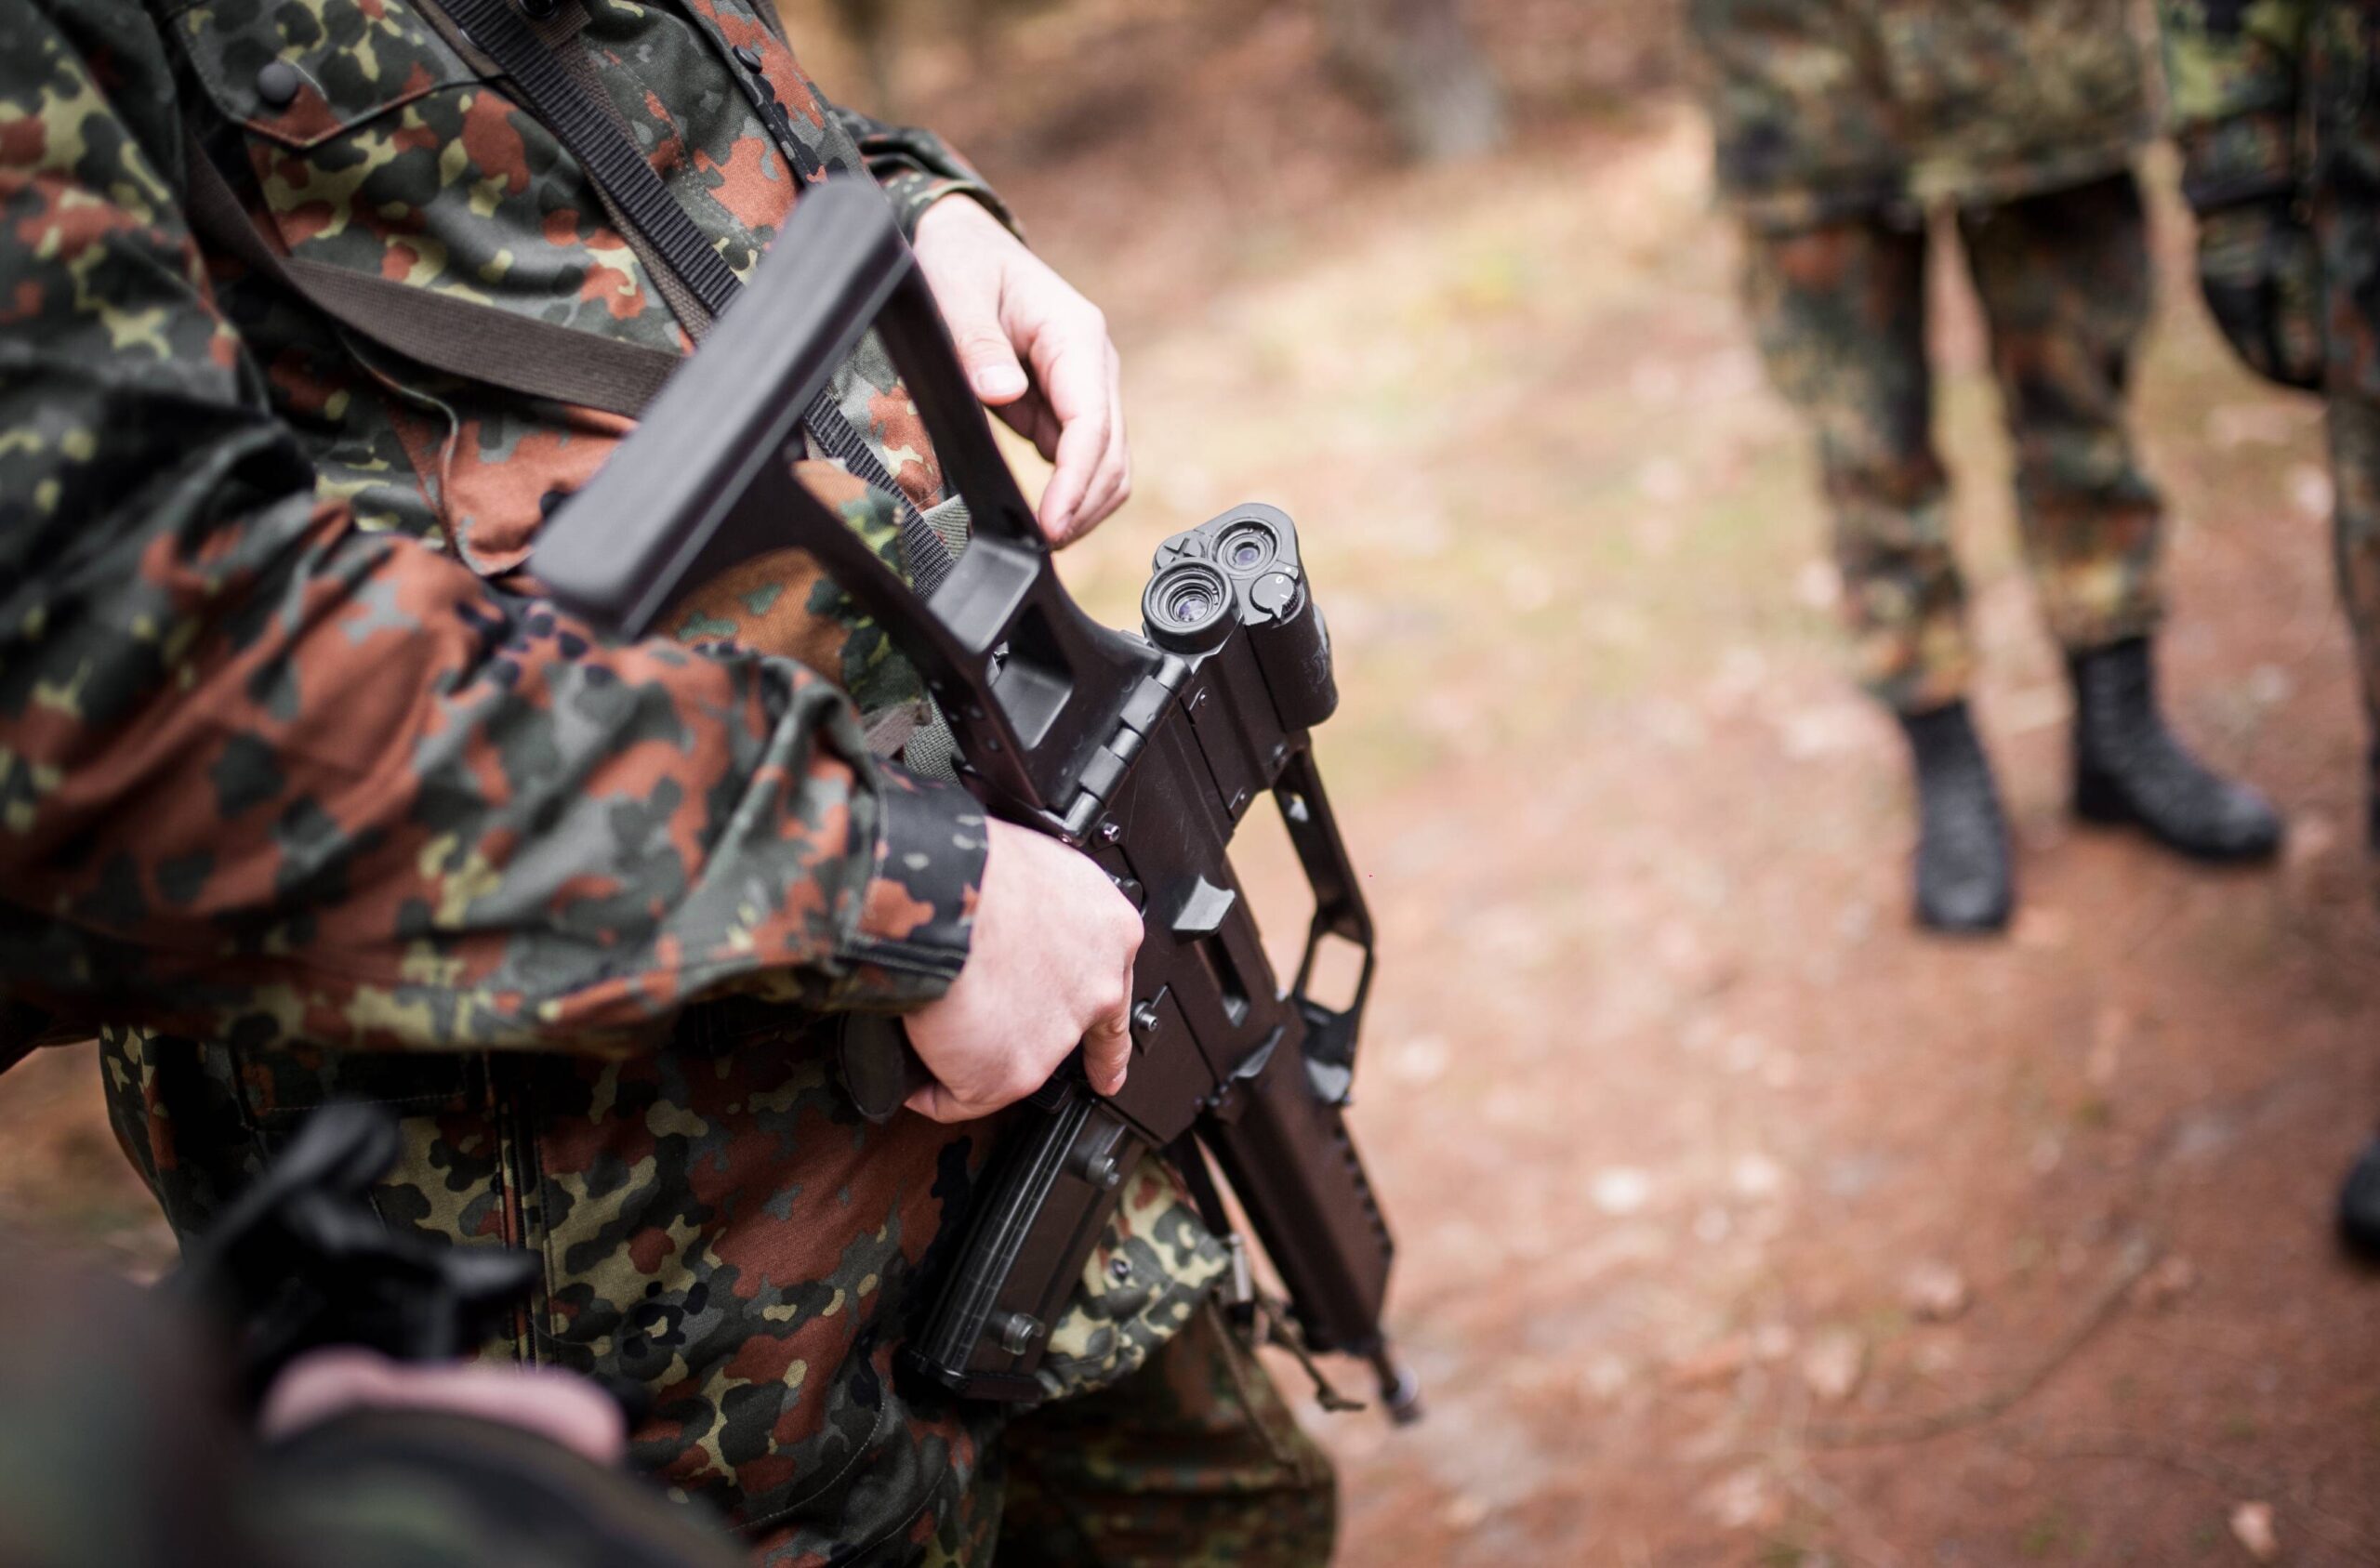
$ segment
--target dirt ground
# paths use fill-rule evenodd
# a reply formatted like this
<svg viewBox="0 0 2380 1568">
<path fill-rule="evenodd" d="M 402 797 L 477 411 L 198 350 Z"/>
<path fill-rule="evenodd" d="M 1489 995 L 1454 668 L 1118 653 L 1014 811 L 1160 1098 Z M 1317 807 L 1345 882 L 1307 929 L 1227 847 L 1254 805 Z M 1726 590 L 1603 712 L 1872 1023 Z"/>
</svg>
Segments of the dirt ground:
<svg viewBox="0 0 2380 1568">
<path fill-rule="evenodd" d="M 2329 577 L 2319 415 L 2234 371 L 2186 287 L 2173 286 L 2141 372 L 2140 436 L 2173 504 L 2172 620 L 2161 650 L 2177 722 L 2215 762 L 2251 776 L 2286 808 L 2292 847 L 2274 870 L 2216 875 L 2069 821 L 2064 793 L 2064 684 L 2016 563 L 2003 442 L 1969 300 L 1946 270 L 1937 325 L 1948 378 L 1941 421 L 1986 670 L 1978 705 L 2018 833 L 2022 918 L 2003 942 L 1923 939 L 1905 920 L 1911 821 L 1897 736 L 1843 683 L 1809 465 L 1796 429 L 1765 388 L 1732 301 L 1730 241 L 1708 203 L 1704 133 L 1669 92 L 1659 29 L 1570 37 L 1554 5 L 1485 7 L 1492 45 L 1521 85 L 1522 145 L 1461 171 L 1397 171 L 1359 111 L 1318 86 L 1317 45 L 1298 8 L 1171 3 L 1037 11 L 1005 40 L 992 77 L 959 51 L 905 55 L 903 108 L 953 133 L 1017 204 L 1041 249 L 1108 307 L 1126 359 L 1140 497 L 1078 557 L 1075 581 L 1120 619 L 1156 540 L 1243 498 L 1277 502 L 1297 517 L 1333 629 L 1345 704 L 1319 747 L 1383 929 L 1356 1125 L 1401 1243 L 1395 1325 L 1429 1387 L 1430 1419 L 1401 1432 L 1368 1416 L 1314 1418 L 1343 1464 L 1347 1564 L 2245 1564 L 2261 1504 L 2284 1563 L 2380 1563 L 2380 1282 L 2341 1263 L 2326 1229 L 2334 1179 L 2380 1113 L 2380 943 L 2360 836 L 2360 732 Z M 139 1271 L 167 1251 L 99 1121 L 88 1060 L 60 1052 L 0 1082 L 0 1217 L 34 1218 Z M 2169 201 L 2160 213 L 2169 259 L 2188 244 Z"/>
</svg>

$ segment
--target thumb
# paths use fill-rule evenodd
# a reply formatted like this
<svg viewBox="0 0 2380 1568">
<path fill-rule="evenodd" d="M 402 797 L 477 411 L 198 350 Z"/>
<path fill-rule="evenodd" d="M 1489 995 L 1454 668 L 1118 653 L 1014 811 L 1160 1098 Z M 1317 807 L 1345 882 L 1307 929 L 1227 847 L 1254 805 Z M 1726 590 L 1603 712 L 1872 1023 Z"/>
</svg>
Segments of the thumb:
<svg viewBox="0 0 2380 1568">
<path fill-rule="evenodd" d="M 982 299 L 969 299 L 964 307 L 951 312 L 948 319 L 959 357 L 975 394 L 986 404 L 998 405 L 1013 402 L 1025 394 L 1028 386 L 1027 376 L 995 311 Z"/>
<path fill-rule="evenodd" d="M 1093 1021 L 1082 1038 L 1084 1071 L 1095 1091 L 1111 1097 L 1124 1087 L 1131 1053 L 1130 1024 L 1130 1001 L 1128 989 L 1125 1002 Z"/>
<path fill-rule="evenodd" d="M 969 1119 L 954 1097 L 939 1082 L 920 1086 L 907 1096 L 904 1102 L 906 1109 L 937 1123 L 951 1124 Z"/>
</svg>

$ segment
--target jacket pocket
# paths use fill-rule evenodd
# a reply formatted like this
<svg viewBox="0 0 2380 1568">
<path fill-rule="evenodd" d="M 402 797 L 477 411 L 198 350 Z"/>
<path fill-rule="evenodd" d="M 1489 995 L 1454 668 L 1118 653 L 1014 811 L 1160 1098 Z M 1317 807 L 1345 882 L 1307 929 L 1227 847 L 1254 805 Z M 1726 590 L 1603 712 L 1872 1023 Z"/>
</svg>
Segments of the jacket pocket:
<svg viewBox="0 0 2380 1568">
<path fill-rule="evenodd" d="M 212 103 L 224 117 L 289 149 L 309 150 L 442 88 L 477 82 L 480 75 L 420 14 L 398 0 L 199 0 L 167 8 L 167 33 L 184 54 Z"/>
<path fill-rule="evenodd" d="M 275 1148 L 314 1110 L 331 1100 L 360 1100 L 381 1105 L 399 1116 L 446 1115 L 483 1110 L 486 1100 L 485 1058 L 476 1053 L 391 1052 L 388 1053 L 330 1051 L 303 1046 L 257 1049 L 233 1047 L 230 1054 L 242 1113 L 269 1148 Z"/>
</svg>

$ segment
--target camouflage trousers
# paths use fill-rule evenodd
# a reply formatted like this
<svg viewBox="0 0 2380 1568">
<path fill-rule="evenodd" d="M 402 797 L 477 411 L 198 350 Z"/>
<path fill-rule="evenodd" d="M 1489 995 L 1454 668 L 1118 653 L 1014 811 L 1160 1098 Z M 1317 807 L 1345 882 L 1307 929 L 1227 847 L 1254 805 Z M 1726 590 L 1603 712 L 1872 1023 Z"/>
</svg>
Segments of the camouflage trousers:
<svg viewBox="0 0 2380 1568">
<path fill-rule="evenodd" d="M 2313 129 L 2313 164 L 2307 181 L 2322 273 L 2326 360 L 2323 382 L 2334 494 L 2334 553 L 2340 592 L 2353 633 L 2360 692 L 2380 748 L 2380 16 L 2368 7 L 2320 7 L 2308 35 L 2305 75 Z"/>
<path fill-rule="evenodd" d="M 1300 1427 L 1276 1387 L 1221 1309 L 1210 1303 L 1135 1375 L 1107 1390 L 1040 1407 L 1014 1420 L 986 1458 L 981 1484 L 1005 1494 L 985 1512 L 998 1515 L 997 1561 L 1007 1568 L 1206 1568 L 1226 1564 L 1322 1565 L 1329 1561 L 1336 1531 L 1336 1482 L 1328 1455 Z"/>
<path fill-rule="evenodd" d="M 1270 1568 L 1324 1568 L 1332 1554 L 1337 1521 L 1335 1475 L 1327 1454 L 1302 1429 L 1244 1336 L 1210 1299 L 1135 1373 L 1106 1389 L 1011 1414 L 993 1404 L 971 1406 L 977 1460 L 945 1520 L 923 1514 L 905 1533 L 855 1561 L 950 1568 L 1203 1568 L 1251 1564 Z M 813 1538 L 762 1536 L 752 1542 L 762 1568 L 814 1568 Z"/>
<path fill-rule="evenodd" d="M 1950 538 L 1947 471 L 1932 442 L 1933 374 L 1926 349 L 1927 234 L 1923 225 L 1873 217 L 1785 231 L 1747 231 L 1745 292 L 1771 378 L 1813 428 L 1859 679 L 1900 712 L 1921 712 L 1964 695 L 1973 658 L 1964 617 L 1965 593 Z M 2159 616 L 2160 500 L 2138 467 L 2122 422 L 2131 351 L 2147 320 L 2151 280 L 2142 199 L 2130 174 L 1957 214 L 1956 226 L 1989 330 L 1990 363 L 2015 450 L 2015 494 L 2026 557 L 2050 631 L 2070 651 L 2096 647 L 2149 631 Z"/>
<path fill-rule="evenodd" d="M 2326 412 L 2334 490 L 2334 556 L 2340 594 L 2352 629 L 2360 689 L 2376 744 L 2380 744 L 2380 402 L 2351 395 L 2333 395 Z"/>
<path fill-rule="evenodd" d="M 746 1535 L 757 1568 L 816 1568 L 827 1561 L 878 1568 L 1326 1568 L 1334 1548 L 1338 1520 L 1336 1474 L 1328 1454 L 1303 1429 L 1241 1331 L 1210 1300 L 1136 1372 L 1109 1388 L 1017 1412 L 983 1403 L 969 1408 L 974 1443 L 949 1452 L 954 1469 L 974 1463 L 902 1530 L 857 1557 L 820 1557 L 815 1533 L 794 1527 Z"/>
</svg>

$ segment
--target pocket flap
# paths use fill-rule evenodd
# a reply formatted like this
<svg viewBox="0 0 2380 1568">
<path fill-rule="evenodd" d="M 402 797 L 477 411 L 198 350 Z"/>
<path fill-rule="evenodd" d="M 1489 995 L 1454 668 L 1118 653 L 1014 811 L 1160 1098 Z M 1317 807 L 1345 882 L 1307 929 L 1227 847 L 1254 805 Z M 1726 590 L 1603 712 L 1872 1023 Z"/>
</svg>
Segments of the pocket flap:
<svg viewBox="0 0 2380 1568">
<path fill-rule="evenodd" d="M 441 87 L 476 82 L 479 74 L 419 14 L 398 0 L 201 0 L 174 15 L 171 28 L 219 112 L 259 134 L 294 148 L 309 148 Z"/>
</svg>

